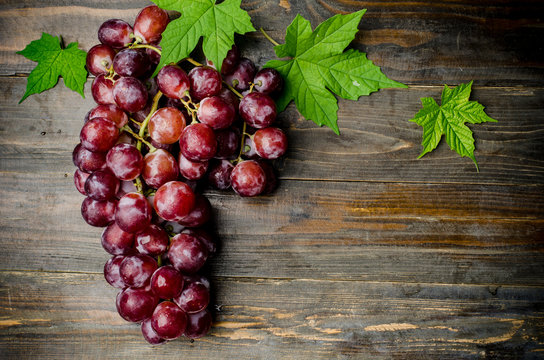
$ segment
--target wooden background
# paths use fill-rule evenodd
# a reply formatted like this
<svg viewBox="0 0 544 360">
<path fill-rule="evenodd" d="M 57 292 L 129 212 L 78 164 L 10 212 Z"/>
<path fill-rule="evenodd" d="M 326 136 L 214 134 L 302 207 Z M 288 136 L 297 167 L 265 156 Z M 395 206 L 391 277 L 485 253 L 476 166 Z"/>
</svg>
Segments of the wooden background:
<svg viewBox="0 0 544 360">
<path fill-rule="evenodd" d="M 366 53 L 391 78 L 409 84 L 409 89 L 382 90 L 356 102 L 340 100 L 339 123 L 342 136 L 303 120 L 292 105 L 280 117 L 280 125 L 286 130 L 291 144 L 287 156 L 277 163 L 281 176 L 280 188 L 272 195 L 245 200 L 228 192 L 207 191 L 216 214 L 215 226 L 222 247 L 207 269 L 213 282 L 216 309 L 214 326 L 208 337 L 192 342 L 180 340 L 155 348 L 144 343 L 138 326 L 127 323 L 117 315 L 114 303 L 116 291 L 103 280 L 102 267 L 108 257 L 98 242 L 102 230 L 85 225 L 79 211 L 82 197 L 73 187 L 71 154 L 85 114 L 93 105 L 88 82 L 85 100 L 61 85 L 18 105 L 33 63 L 14 53 L 45 32 L 64 37 L 65 42 L 78 41 L 85 51 L 97 42 L 96 31 L 103 21 L 116 17 L 132 22 L 139 9 L 150 3 L 143 0 L 2 0 L 0 4 L 0 211 L 0 358 L 5 359 L 137 359 L 141 358 L 226 359 L 533 359 L 544 358 L 544 8 L 542 1 L 469 1 L 243 0 L 241 6 L 249 12 L 256 27 L 263 27 L 281 43 L 286 27 L 298 12 L 315 25 L 333 15 L 368 8 L 353 46 Z M 444 83 L 454 85 L 474 80 L 473 100 L 479 101 L 498 122 L 473 126 L 480 173 L 468 158 L 461 158 L 443 142 L 436 151 L 419 160 L 422 129 L 408 120 L 420 109 L 419 97 L 430 96 L 438 100 Z M 260 32 L 237 39 L 245 55 L 262 65 L 275 54 Z"/>
</svg>

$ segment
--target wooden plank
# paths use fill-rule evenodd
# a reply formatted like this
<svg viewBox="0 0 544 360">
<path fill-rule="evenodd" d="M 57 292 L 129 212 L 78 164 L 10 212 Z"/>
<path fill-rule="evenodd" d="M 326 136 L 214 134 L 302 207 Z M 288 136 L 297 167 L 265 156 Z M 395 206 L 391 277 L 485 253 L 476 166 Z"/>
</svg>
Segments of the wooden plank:
<svg viewBox="0 0 544 360">
<path fill-rule="evenodd" d="M 278 125 L 287 131 L 290 145 L 285 158 L 277 162 L 281 177 L 285 179 L 390 182 L 403 182 L 512 185 L 521 184 L 544 184 L 544 115 L 542 108 L 544 88 L 476 88 L 472 97 L 486 106 L 486 112 L 500 122 L 472 126 L 476 142 L 475 156 L 481 169 L 479 173 L 470 159 L 461 157 L 449 149 L 444 140 L 434 152 L 420 159 L 422 128 L 409 121 L 421 107 L 419 98 L 429 96 L 440 99 L 441 87 L 415 87 L 401 90 L 386 90 L 357 101 L 340 101 L 339 121 L 341 136 L 336 136 L 329 128 L 320 128 L 312 122 L 304 120 L 292 105 L 279 116 Z M 94 105 L 88 87 L 85 100 L 60 85 L 54 89 L 28 99 L 22 105 L 16 105 L 26 86 L 24 78 L 1 78 L 0 91 L 8 96 L 0 98 L 3 111 L 0 115 L 0 139 L 1 171 L 13 172 L 30 168 L 36 172 L 56 170 L 70 173 L 74 170 L 66 161 L 77 142 L 84 116 Z"/>
<path fill-rule="evenodd" d="M 346 279 L 421 282 L 488 284 L 544 284 L 544 269 L 540 266 L 544 260 L 544 186 L 514 186 L 448 185 L 355 182 L 345 183 L 283 180 L 278 190 L 272 195 L 253 199 L 244 199 L 232 193 L 207 192 L 215 212 L 213 227 L 222 245 L 219 255 L 211 261 L 211 273 L 231 276 L 252 276 L 278 278 Z M 63 172 L 40 172 L 39 176 L 32 173 L 7 173 L 1 178 L 0 197 L 8 204 L 18 204 L 0 209 L 0 251 L 6 256 L 1 269 L 34 269 L 99 272 L 108 257 L 99 244 L 101 229 L 91 228 L 82 219 L 78 209 L 83 198 L 73 187 L 71 174 L 65 177 Z M 38 183 L 39 191 L 33 190 Z"/>
<path fill-rule="evenodd" d="M 365 52 L 392 78 L 412 84 L 439 84 L 473 80 L 482 85 L 544 85 L 543 53 L 534 49 L 544 35 L 539 16 L 543 13 L 544 7 L 540 1 L 484 1 L 427 1 L 417 3 L 406 1 L 393 2 L 373 1 L 298 1 L 286 0 L 270 1 L 243 1 L 242 7 L 248 10 L 256 27 L 264 27 L 280 42 L 284 36 L 286 27 L 298 12 L 309 19 L 315 27 L 318 23 L 335 14 L 367 9 L 353 46 Z M 43 31 L 64 36 L 65 42 L 78 41 L 82 49 L 88 49 L 97 42 L 96 33 L 101 23 L 110 18 L 122 18 L 132 23 L 138 10 L 149 3 L 143 0 L 103 1 L 78 1 L 48 2 L 27 0 L 0 5 L 0 27 L 10 30 L 0 34 L 0 74 L 28 73 L 33 67 L 33 63 L 14 53 L 31 41 L 39 38 Z M 261 64 L 274 57 L 273 49 L 260 33 L 253 33 L 238 40 L 245 54 Z"/>
<path fill-rule="evenodd" d="M 417 284 L 410 285 L 384 282 L 251 280 L 220 278 L 213 278 L 215 301 L 221 311 L 215 313 L 215 323 L 209 336 L 193 343 L 182 339 L 156 348 L 146 345 L 139 332 L 138 326 L 126 323 L 117 315 L 114 304 L 115 292 L 99 275 L 58 273 L 0 272 L 0 348 L 5 359 L 32 357 L 43 359 L 56 359 L 68 357 L 97 358 L 114 356 L 119 359 L 150 357 L 181 357 L 185 359 L 209 358 L 250 359 L 320 359 L 369 357 L 383 359 L 398 357 L 412 359 L 424 357 L 447 359 L 472 358 L 510 354 L 514 358 L 535 358 L 544 348 L 543 325 L 544 293 L 541 288 L 525 287 L 502 287 L 493 291 L 484 286 Z"/>
</svg>

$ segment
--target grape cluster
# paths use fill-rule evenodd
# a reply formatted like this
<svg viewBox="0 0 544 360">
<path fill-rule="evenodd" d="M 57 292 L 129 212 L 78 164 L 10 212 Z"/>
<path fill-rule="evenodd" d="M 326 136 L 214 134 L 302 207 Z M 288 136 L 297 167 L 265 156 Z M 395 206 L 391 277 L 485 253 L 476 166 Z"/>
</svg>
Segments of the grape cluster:
<svg viewBox="0 0 544 360">
<path fill-rule="evenodd" d="M 95 77 L 92 86 L 92 96 L 98 105 L 88 112 L 80 133 L 80 142 L 73 151 L 73 161 L 76 167 L 74 180 L 77 191 L 86 196 L 81 207 L 82 218 L 90 225 L 104 228 L 101 238 L 102 247 L 112 256 L 103 267 L 106 282 L 119 290 L 116 306 L 120 316 L 128 321 L 139 323 L 144 337 L 150 344 L 157 344 L 183 336 L 193 339 L 204 336 L 212 325 L 212 315 L 208 308 L 210 300 L 210 282 L 199 273 L 209 257 L 216 252 L 216 241 L 207 230 L 212 211 L 210 203 L 201 190 L 207 185 L 223 190 L 231 188 L 241 196 L 252 196 L 272 192 L 277 182 L 273 167 L 268 161 L 282 156 L 287 150 L 287 139 L 282 130 L 272 126 L 276 118 L 276 108 L 273 98 L 282 88 L 282 78 L 276 70 L 266 69 L 258 71 L 251 60 L 241 57 L 236 45 L 229 51 L 219 73 L 210 61 L 204 66 L 189 58 L 191 69 L 177 65 L 166 65 L 152 78 L 160 59 L 160 39 L 170 19 L 165 11 L 153 5 L 140 10 L 133 27 L 123 20 L 111 19 L 101 25 L 98 32 L 99 44 L 90 49 L 87 56 L 87 68 Z"/>
</svg>

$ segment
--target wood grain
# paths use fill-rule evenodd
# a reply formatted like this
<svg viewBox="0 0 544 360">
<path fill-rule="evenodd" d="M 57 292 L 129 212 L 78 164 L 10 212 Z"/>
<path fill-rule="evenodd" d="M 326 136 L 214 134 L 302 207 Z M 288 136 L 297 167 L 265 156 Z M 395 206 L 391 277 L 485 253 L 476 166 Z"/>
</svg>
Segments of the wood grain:
<svg viewBox="0 0 544 360">
<path fill-rule="evenodd" d="M 506 286 L 491 290 L 484 286 L 417 284 L 410 285 L 382 282 L 279 280 L 254 280 L 214 278 L 217 312 L 214 326 L 209 336 L 193 343 L 182 339 L 156 348 L 144 345 L 137 325 L 130 325 L 119 318 L 114 307 L 115 290 L 106 285 L 100 275 L 57 273 L 0 272 L 0 348 L 4 348 L 3 359 L 19 358 L 23 351 L 25 356 L 56 359 L 81 354 L 81 358 L 98 358 L 104 356 L 104 349 L 109 349 L 108 355 L 120 359 L 145 357 L 199 359 L 205 354 L 207 358 L 266 359 L 341 359 L 367 357 L 382 359 L 401 358 L 405 359 L 428 358 L 454 359 L 467 358 L 536 358 L 544 348 L 543 325 L 543 288 Z"/>
<path fill-rule="evenodd" d="M 367 9 L 353 46 L 369 54 L 369 58 L 382 68 L 389 77 L 410 84 L 438 85 L 474 80 L 481 85 L 507 85 L 542 86 L 544 82 L 543 52 L 535 49 L 544 35 L 544 29 L 540 26 L 544 5 L 539 1 L 447 1 L 418 2 L 402 1 L 389 2 L 379 1 L 325 1 L 250 0 L 242 2 L 242 7 L 248 10 L 256 27 L 265 27 L 277 41 L 283 39 L 286 27 L 298 13 L 309 19 L 314 26 L 335 14 Z M 64 36 L 65 42 L 78 41 L 82 49 L 88 49 L 97 42 L 96 32 L 101 23 L 112 17 L 124 19 L 132 23 L 139 9 L 150 3 L 142 0 L 104 1 L 45 1 L 28 0 L 15 3 L 7 1 L 0 9 L 0 25 L 9 31 L 0 34 L 0 74 L 28 73 L 33 67 L 33 63 L 14 53 L 32 40 L 38 39 L 43 31 Z M 261 64 L 275 57 L 272 48 L 260 33 L 253 33 L 238 40 L 245 54 Z"/>
</svg>

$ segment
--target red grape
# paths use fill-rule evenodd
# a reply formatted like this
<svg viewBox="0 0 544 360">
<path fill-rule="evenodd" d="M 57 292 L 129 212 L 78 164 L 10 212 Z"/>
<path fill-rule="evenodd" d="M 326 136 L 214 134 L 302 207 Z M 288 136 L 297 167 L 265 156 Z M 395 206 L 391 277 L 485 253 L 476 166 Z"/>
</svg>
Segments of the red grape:
<svg viewBox="0 0 544 360">
<path fill-rule="evenodd" d="M 185 183 L 178 181 L 171 181 L 161 186 L 155 194 L 154 203 L 155 210 L 159 216 L 168 221 L 178 221 L 188 215 L 194 207 L 195 203 L 195 196 L 191 188 Z"/>
<path fill-rule="evenodd" d="M 158 302 L 158 298 L 149 290 L 145 288 L 126 288 L 117 295 L 116 302 L 116 306 L 119 314 L 126 320 L 132 322 L 139 322 L 149 318 L 152 314 Z"/>
<path fill-rule="evenodd" d="M 213 68 L 205 66 L 199 66 L 201 67 L 196 67 L 191 70 L 188 75 L 190 82 L 190 95 L 193 101 L 199 101 L 207 97 L 217 95 L 221 91 L 222 83 L 221 75 Z"/>
<path fill-rule="evenodd" d="M 179 164 L 180 174 L 187 179 L 192 180 L 198 180 L 204 176 L 208 168 L 208 161 L 201 162 L 197 162 L 189 160 L 180 152 L 178 162 Z"/>
<path fill-rule="evenodd" d="M 233 45 L 231 49 L 228 51 L 226 56 L 222 63 L 221 70 L 221 74 L 226 75 L 231 74 L 235 69 L 240 59 L 240 53 L 236 45 Z"/>
<path fill-rule="evenodd" d="M 115 176 L 108 168 L 104 170 L 98 170 L 92 173 L 87 179 L 85 183 L 85 191 L 87 195 L 95 200 L 107 200 L 115 197 L 119 189 L 120 184 L 118 179 Z"/>
<path fill-rule="evenodd" d="M 283 84 L 283 80 L 280 74 L 277 70 L 269 68 L 261 69 L 255 76 L 253 82 L 255 85 L 255 90 L 262 93 L 269 94 L 278 93 L 281 89 Z"/>
<path fill-rule="evenodd" d="M 178 221 L 181 225 L 188 227 L 197 227 L 201 226 L 207 222 L 211 217 L 211 205 L 208 199 L 203 195 L 197 193 L 195 201 L 195 205 L 192 211 L 186 216 Z"/>
<path fill-rule="evenodd" d="M 194 339 L 200 338 L 206 335 L 210 329 L 212 324 L 212 318 L 211 314 L 209 310 L 206 309 L 202 311 L 194 314 L 188 314 L 187 317 L 188 319 L 186 329 L 184 334 L 187 338 Z"/>
<path fill-rule="evenodd" d="M 212 236 L 202 228 L 195 228 L 191 229 L 186 229 L 181 232 L 187 234 L 194 236 L 195 237 L 207 248 L 210 255 L 215 253 L 217 249 L 217 245 L 216 242 Z"/>
<path fill-rule="evenodd" d="M 122 20 L 118 19 L 110 19 L 103 23 L 100 27 L 98 31 L 98 38 L 101 43 L 109 46 L 116 49 L 124 47 L 132 42 L 130 35 L 133 31 L 132 27 L 126 22 Z"/>
<path fill-rule="evenodd" d="M 80 144 L 77 144 L 73 151 L 72 157 L 74 165 L 82 171 L 86 173 L 90 173 L 97 170 L 106 168 L 106 154 L 101 152 L 93 152 L 88 150 Z"/>
<path fill-rule="evenodd" d="M 151 288 L 155 295 L 162 299 L 171 299 L 179 295 L 183 288 L 184 281 L 181 273 L 172 266 L 163 266 L 156 270 L 151 279 Z"/>
<path fill-rule="evenodd" d="M 256 70 L 254 63 L 250 60 L 246 58 L 242 58 L 238 63 L 233 72 L 225 77 L 226 82 L 237 90 L 242 91 L 246 90 L 250 88 L 250 83 L 254 78 Z"/>
<path fill-rule="evenodd" d="M 159 336 L 165 339 L 170 340 L 180 337 L 185 331 L 187 323 L 187 314 L 171 301 L 164 301 L 158 305 L 153 312 L 151 319 L 151 323 L 153 328 Z"/>
<path fill-rule="evenodd" d="M 253 141 L 255 145 L 255 150 L 259 156 L 265 159 L 276 159 L 284 155 L 287 150 L 287 138 L 283 131 L 277 128 L 273 127 L 267 127 L 269 128 L 260 129 L 256 131 L 253 137 Z"/>
<path fill-rule="evenodd" d="M 182 112 L 176 108 L 172 107 L 165 107 L 156 111 L 151 118 L 148 125 L 148 130 L 151 138 L 159 143 L 166 144 L 172 144 L 178 141 L 182 132 L 186 125 L 186 121 Z"/>
<path fill-rule="evenodd" d="M 142 9 L 137 16 L 134 23 L 134 35 L 142 39 L 144 43 L 154 43 L 159 41 L 162 33 L 165 29 L 169 22 L 169 17 L 166 11 L 153 4 Z"/>
<path fill-rule="evenodd" d="M 115 222 L 107 226 L 102 233 L 101 238 L 101 243 L 103 247 L 109 254 L 116 255 L 126 255 L 134 252 L 133 248 L 134 240 L 134 234 L 123 231 Z"/>
<path fill-rule="evenodd" d="M 108 151 L 106 158 L 107 165 L 108 167 L 118 179 L 126 181 L 133 180 L 139 176 L 142 171 L 144 164 L 143 158 L 139 150 L 135 146 L 124 143 L 116 145 Z"/>
<path fill-rule="evenodd" d="M 216 154 L 217 146 L 217 141 L 212 128 L 205 124 L 199 123 L 195 123 L 186 127 L 182 133 L 180 140 L 180 150 L 187 159 L 194 161 L 205 161 L 211 159 Z"/>
<path fill-rule="evenodd" d="M 74 183 L 77 190 L 83 195 L 87 195 L 86 191 L 85 190 L 85 183 L 87 179 L 89 176 L 89 174 L 84 172 L 77 168 L 74 174 Z"/>
<path fill-rule="evenodd" d="M 182 233 L 173 237 L 171 245 L 168 253 L 168 257 L 172 265 L 181 272 L 190 274 L 195 273 L 203 266 L 208 256 L 208 250 L 197 238 L 188 234 Z"/>
<path fill-rule="evenodd" d="M 258 195 L 263 192 L 266 184 L 266 176 L 264 171 L 256 161 L 252 160 L 246 160 L 237 164 L 232 171 L 231 176 L 231 186 L 240 196 L 249 197 Z"/>
<path fill-rule="evenodd" d="M 104 75 L 98 75 L 93 81 L 91 87 L 91 91 L 93 98 L 97 104 L 115 104 L 113 93 L 114 81 L 110 79 L 106 79 Z"/>
<path fill-rule="evenodd" d="M 113 60 L 116 54 L 114 50 L 110 46 L 102 44 L 93 46 L 88 52 L 86 59 L 86 65 L 87 69 L 91 74 L 95 76 L 108 74 L 110 69 L 113 64 Z"/>
<path fill-rule="evenodd" d="M 113 87 L 113 96 L 116 104 L 122 109 L 130 113 L 134 113 L 141 110 L 146 106 L 148 98 L 148 93 L 142 82 L 133 77 L 123 77 L 116 81 Z"/>
<path fill-rule="evenodd" d="M 86 197 L 83 202 L 81 208 L 82 217 L 89 225 L 97 227 L 104 227 L 106 226 L 115 220 L 117 201 L 116 199 L 101 201 L 95 200 L 89 197 Z"/>
<path fill-rule="evenodd" d="M 169 237 L 166 231 L 160 227 L 152 223 L 151 225 L 145 229 L 136 234 L 136 249 L 142 254 L 153 256 L 157 256 L 162 254 L 166 251 L 169 244 Z"/>
<path fill-rule="evenodd" d="M 105 118 L 110 121 L 114 123 L 118 128 L 122 128 L 124 126 L 128 123 L 128 117 L 126 113 L 121 109 L 117 106 L 113 104 L 102 104 L 104 105 L 99 105 L 90 111 L 88 115 L 88 120 L 99 117 Z"/>
<path fill-rule="evenodd" d="M 231 175 L 234 165 L 227 160 L 223 160 L 214 163 L 211 167 L 208 177 L 209 183 L 214 187 L 220 190 L 225 190 L 231 187 Z"/>
<path fill-rule="evenodd" d="M 158 188 L 167 182 L 176 180 L 178 177 L 178 165 L 176 160 L 172 154 L 162 149 L 160 149 L 152 153 L 147 154 L 144 158 L 144 167 L 142 173 L 142 177 L 147 185 L 153 188 Z"/>
<path fill-rule="evenodd" d="M 142 194 L 136 193 L 128 193 L 122 197 L 119 201 L 116 212 L 115 220 L 118 226 L 124 231 L 132 233 L 135 233 L 146 228 L 151 223 L 152 210 L 146 198 Z"/>
<path fill-rule="evenodd" d="M 215 131 L 217 142 L 217 146 L 218 146 L 215 157 L 217 159 L 233 159 L 237 156 L 240 143 L 240 138 L 239 131 L 235 128 L 231 128 Z"/>
<path fill-rule="evenodd" d="M 127 287 L 127 286 L 123 281 L 120 275 L 119 271 L 120 263 L 124 260 L 124 256 L 119 255 L 111 258 L 105 263 L 104 268 L 104 276 L 107 282 L 112 286 L 119 289 L 123 289 Z"/>
<path fill-rule="evenodd" d="M 152 275 L 158 267 L 156 260 L 147 255 L 141 254 L 135 254 L 137 255 L 126 256 L 124 260 L 121 262 L 119 271 L 124 283 L 129 286 L 135 288 L 140 288 L 148 285 Z"/>
<path fill-rule="evenodd" d="M 224 129 L 230 126 L 235 121 L 235 109 L 224 99 L 218 96 L 212 96 L 203 99 L 200 104 L 197 114 L 199 120 L 203 123 L 208 125 L 214 129 Z"/>
<path fill-rule="evenodd" d="M 148 72 L 151 65 L 150 60 L 146 53 L 144 49 L 135 49 L 127 48 L 118 52 L 115 57 L 113 63 L 113 67 L 116 73 L 121 76 L 127 77 L 131 77 L 140 78 Z"/>
<path fill-rule="evenodd" d="M 258 129 L 268 127 L 275 121 L 277 113 L 274 101 L 271 97 L 265 94 L 257 92 L 254 92 L 247 95 L 240 101 L 239 110 L 241 117 L 245 120 L 248 125 Z"/>
<path fill-rule="evenodd" d="M 149 318 L 144 320 L 141 324 L 141 328 L 142 334 L 144 338 L 148 343 L 152 345 L 156 345 L 161 344 L 166 342 L 166 340 L 160 337 L 157 333 L 152 327 L 151 320 L 151 318 Z"/>
<path fill-rule="evenodd" d="M 173 65 L 167 65 L 160 70 L 156 78 L 157 84 L 161 92 L 166 96 L 170 98 L 174 98 L 179 99 L 185 97 L 187 92 L 190 87 L 190 81 L 187 75 L 184 70 L 177 66 Z"/>
<path fill-rule="evenodd" d="M 80 139 L 82 146 L 91 151 L 96 152 L 106 152 L 114 146 L 119 137 L 119 131 L 114 123 L 104 118 L 95 118 L 88 121 L 82 128 L 80 134 Z"/>
<path fill-rule="evenodd" d="M 205 309 L 208 305 L 210 300 L 210 296 L 208 288 L 204 285 L 199 282 L 191 282 L 186 284 L 182 291 L 177 297 L 173 298 L 173 300 L 181 309 L 187 313 L 196 313 L 201 311 Z"/>
</svg>

